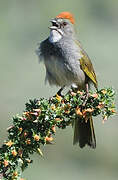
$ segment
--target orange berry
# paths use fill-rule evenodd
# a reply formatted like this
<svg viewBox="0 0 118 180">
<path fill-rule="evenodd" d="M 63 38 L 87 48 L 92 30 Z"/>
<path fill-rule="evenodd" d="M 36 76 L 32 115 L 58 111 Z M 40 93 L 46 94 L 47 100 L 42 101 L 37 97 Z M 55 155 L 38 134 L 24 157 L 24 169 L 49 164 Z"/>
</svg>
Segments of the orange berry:
<svg viewBox="0 0 118 180">
<path fill-rule="evenodd" d="M 112 109 L 111 111 L 112 113 L 116 113 L 115 109 Z"/>
<path fill-rule="evenodd" d="M 14 144 L 11 140 L 5 143 L 8 147 L 10 147 Z"/>
<path fill-rule="evenodd" d="M 50 142 L 53 141 L 53 137 L 52 136 L 50 137 L 46 136 L 48 137 L 45 138 L 46 142 Z"/>
<path fill-rule="evenodd" d="M 26 162 L 31 163 L 31 160 L 29 159 L 26 160 L 28 161 Z"/>
<path fill-rule="evenodd" d="M 16 170 L 13 174 L 13 178 L 14 177 L 18 176 L 18 172 Z"/>
<path fill-rule="evenodd" d="M 11 152 L 14 157 L 17 155 L 17 154 L 16 150 L 12 150 Z"/>
<path fill-rule="evenodd" d="M 76 114 L 80 116 L 82 116 L 83 115 L 79 107 L 77 107 L 76 110 Z"/>
<path fill-rule="evenodd" d="M 94 109 L 92 108 L 87 108 L 85 111 L 90 113 L 94 111 Z"/>
<path fill-rule="evenodd" d="M 6 168 L 9 164 L 10 163 L 6 160 L 5 159 L 3 163 Z"/>
<path fill-rule="evenodd" d="M 51 109 L 54 110 L 55 110 L 55 105 L 51 106 Z"/>
<path fill-rule="evenodd" d="M 83 95 L 83 92 L 79 91 L 77 91 L 78 94 Z"/>
<path fill-rule="evenodd" d="M 63 121 L 63 120 L 59 118 L 55 118 L 55 121 L 59 122 L 62 121 Z"/>
<path fill-rule="evenodd" d="M 28 139 L 24 142 L 26 142 L 26 144 L 30 145 L 31 144 L 31 140 L 29 139 Z"/>
<path fill-rule="evenodd" d="M 54 125 L 53 124 L 52 128 L 51 128 L 54 133 L 56 132 L 56 129 Z"/>
<path fill-rule="evenodd" d="M 102 102 L 98 104 L 100 105 L 97 106 L 98 109 L 102 109 L 104 107 L 104 103 Z"/>
<path fill-rule="evenodd" d="M 21 128 L 19 128 L 19 130 L 21 133 L 23 129 Z"/>
<path fill-rule="evenodd" d="M 96 93 L 92 94 L 91 96 L 97 99 L 98 98 L 98 94 Z"/>
<path fill-rule="evenodd" d="M 107 92 L 104 88 L 101 92 L 104 94 L 108 93 Z"/>
<path fill-rule="evenodd" d="M 63 100 L 60 102 L 63 104 L 65 104 L 65 101 Z"/>
<path fill-rule="evenodd" d="M 36 134 L 34 137 L 35 142 L 36 141 L 39 141 L 40 137 L 40 136 Z"/>
</svg>

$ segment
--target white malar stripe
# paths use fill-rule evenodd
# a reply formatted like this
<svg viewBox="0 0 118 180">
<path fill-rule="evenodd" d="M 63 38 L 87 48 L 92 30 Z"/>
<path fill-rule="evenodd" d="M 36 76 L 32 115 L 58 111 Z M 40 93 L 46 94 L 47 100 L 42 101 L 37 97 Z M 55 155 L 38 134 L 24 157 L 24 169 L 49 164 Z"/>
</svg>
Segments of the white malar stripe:
<svg viewBox="0 0 118 180">
<path fill-rule="evenodd" d="M 51 30 L 50 33 L 49 41 L 52 43 L 58 42 L 62 37 L 62 36 L 59 32 L 55 30 Z"/>
</svg>

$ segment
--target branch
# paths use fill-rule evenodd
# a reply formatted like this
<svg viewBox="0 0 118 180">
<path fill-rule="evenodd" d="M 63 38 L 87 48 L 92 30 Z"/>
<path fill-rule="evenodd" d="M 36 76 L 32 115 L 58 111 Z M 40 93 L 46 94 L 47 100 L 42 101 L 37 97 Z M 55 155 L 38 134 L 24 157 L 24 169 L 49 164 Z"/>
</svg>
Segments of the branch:
<svg viewBox="0 0 118 180">
<path fill-rule="evenodd" d="M 56 132 L 55 127 L 63 129 L 71 125 L 73 120 L 80 116 L 83 120 L 87 121 L 88 117 L 92 115 L 93 116 L 97 116 L 101 114 L 103 122 L 107 120 L 109 116 L 113 115 L 115 114 L 114 97 L 115 94 L 112 88 L 107 89 L 102 89 L 96 92 L 89 91 L 89 96 L 87 100 L 85 105 L 83 107 L 83 101 L 84 103 L 86 93 L 83 90 L 82 92 L 78 91 L 77 93 L 70 91 L 63 97 L 57 95 L 48 100 L 43 98 L 39 100 L 34 99 L 29 101 L 29 103 L 26 103 L 26 108 L 21 116 L 17 115 L 13 118 L 13 125 L 7 129 L 8 133 L 8 139 L 5 141 L 0 149 L 0 169 L 1 179 L 13 180 L 17 179 L 24 180 L 21 177 L 21 173 L 25 170 L 32 161 L 29 156 L 35 152 L 42 156 L 44 155 L 40 149 L 41 145 L 51 144 L 53 140 L 53 136 Z"/>
</svg>

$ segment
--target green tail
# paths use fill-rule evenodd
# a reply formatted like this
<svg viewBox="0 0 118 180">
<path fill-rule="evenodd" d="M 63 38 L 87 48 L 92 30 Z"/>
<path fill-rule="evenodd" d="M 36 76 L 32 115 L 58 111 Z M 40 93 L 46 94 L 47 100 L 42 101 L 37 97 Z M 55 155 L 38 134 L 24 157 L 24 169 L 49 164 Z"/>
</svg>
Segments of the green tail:
<svg viewBox="0 0 118 180">
<path fill-rule="evenodd" d="M 73 125 L 74 129 L 74 135 L 73 144 L 75 144 L 79 142 L 80 149 L 81 148 L 82 148 L 86 145 L 87 145 L 94 149 L 96 148 L 96 141 L 94 129 L 92 117 L 90 117 L 86 123 L 83 119 L 79 118 L 75 120 Z"/>
</svg>

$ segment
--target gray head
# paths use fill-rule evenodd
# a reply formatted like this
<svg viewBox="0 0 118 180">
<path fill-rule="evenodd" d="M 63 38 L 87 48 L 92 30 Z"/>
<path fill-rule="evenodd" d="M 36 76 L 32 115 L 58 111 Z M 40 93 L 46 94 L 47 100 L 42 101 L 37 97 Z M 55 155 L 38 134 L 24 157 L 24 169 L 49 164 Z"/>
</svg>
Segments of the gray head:
<svg viewBox="0 0 118 180">
<path fill-rule="evenodd" d="M 52 26 L 50 28 L 50 35 L 49 39 L 51 42 L 55 42 L 59 41 L 62 37 L 73 37 L 75 35 L 74 22 L 74 18 L 72 14 L 68 12 L 63 12 L 61 13 L 55 18 L 51 20 Z"/>
</svg>

